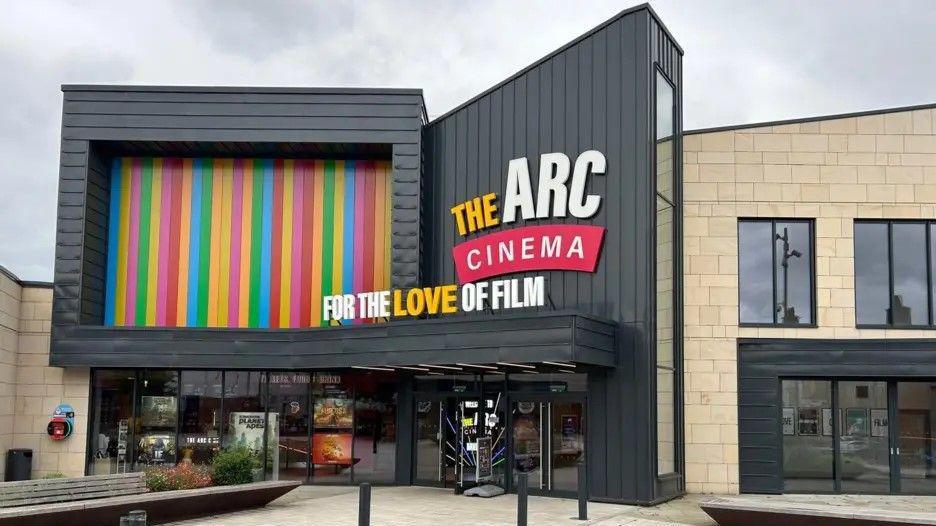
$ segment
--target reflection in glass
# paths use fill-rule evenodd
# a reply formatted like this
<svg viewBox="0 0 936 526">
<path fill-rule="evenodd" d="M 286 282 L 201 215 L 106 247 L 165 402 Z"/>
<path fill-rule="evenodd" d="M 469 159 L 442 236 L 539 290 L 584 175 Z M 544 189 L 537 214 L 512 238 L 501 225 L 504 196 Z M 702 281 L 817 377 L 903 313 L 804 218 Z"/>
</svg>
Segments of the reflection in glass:
<svg viewBox="0 0 936 526">
<path fill-rule="evenodd" d="M 275 447 L 268 448 L 273 457 L 267 461 L 267 471 L 273 480 L 282 479 L 303 480 L 307 477 L 309 464 L 309 395 L 310 377 L 309 373 L 273 372 L 269 374 L 269 398 L 268 411 L 274 416 L 278 426 L 278 439 Z"/>
<path fill-rule="evenodd" d="M 90 427 L 91 464 L 89 470 L 90 475 L 122 473 L 132 470 L 128 462 L 131 456 L 133 392 L 136 372 L 129 370 L 98 370 L 93 372 L 91 405 L 93 417 Z"/>
<path fill-rule="evenodd" d="M 313 412 L 312 449 L 312 480 L 317 483 L 330 483 L 351 482 L 352 465 L 359 459 L 353 449 L 354 412 L 353 407 L 353 386 L 349 375 L 336 372 L 316 372 L 312 378 L 312 391 L 314 403 Z"/>
<path fill-rule="evenodd" d="M 437 483 L 442 483 L 443 452 L 441 447 L 443 438 L 441 402 L 436 400 L 421 400 L 416 400 L 416 442 L 415 446 L 416 458 L 416 480 L 420 482 Z"/>
<path fill-rule="evenodd" d="M 659 474 L 668 473 L 675 471 L 676 465 L 676 445 L 674 383 L 675 373 L 672 369 L 662 368 L 657 368 L 657 461 Z"/>
<path fill-rule="evenodd" d="M 543 488 L 545 481 L 542 465 L 543 452 L 542 445 L 542 421 L 543 417 L 541 403 L 530 401 L 518 401 L 513 404 L 512 418 L 513 422 L 512 432 L 514 455 L 514 487 L 516 487 L 518 473 L 526 473 L 528 477 L 529 488 Z"/>
<path fill-rule="evenodd" d="M 656 71 L 656 95 L 655 118 L 656 141 L 655 156 L 656 203 L 655 232 L 656 243 L 655 250 L 655 358 L 658 380 L 656 390 L 657 418 L 657 471 L 661 474 L 675 471 L 675 431 L 673 383 L 667 379 L 673 376 L 675 368 L 675 327 L 675 267 L 676 217 L 674 185 L 675 177 L 675 101 L 673 88 L 661 73 Z"/>
<path fill-rule="evenodd" d="M 832 385 L 830 381 L 806 380 L 781 380 L 782 404 L 781 424 L 783 439 L 783 464 L 784 492 L 834 492 L 833 459 Z"/>
<path fill-rule="evenodd" d="M 839 381 L 838 386 L 838 407 L 843 416 L 839 435 L 840 445 L 841 489 L 842 493 L 885 493 L 890 491 L 890 466 L 887 412 L 887 382 L 853 381 Z"/>
<path fill-rule="evenodd" d="M 367 372 L 358 374 L 356 381 L 354 409 L 354 440 L 353 449 L 355 457 L 354 478 L 355 482 L 393 482 L 395 471 L 396 433 L 396 376 L 392 373 Z"/>
<path fill-rule="evenodd" d="M 253 371 L 227 371 L 224 376 L 224 421 L 225 431 L 222 447 L 237 445 L 247 446 L 256 453 L 258 461 L 255 478 L 260 479 L 263 473 L 259 468 L 264 457 L 269 467 L 274 458 L 273 452 L 278 441 L 277 413 L 266 415 L 264 409 L 265 373 Z M 264 442 L 267 446 L 264 451 Z"/>
<path fill-rule="evenodd" d="M 898 444 L 900 451 L 900 488 L 902 493 L 936 495 L 936 382 L 898 382 L 898 417 L 899 431 Z"/>
<path fill-rule="evenodd" d="M 551 408 L 550 431 L 552 435 L 549 446 L 551 458 L 550 467 L 550 490 L 576 492 L 578 488 L 577 466 L 579 461 L 583 461 L 585 457 L 585 418 L 584 407 L 581 402 L 554 402 L 549 404 Z M 667 471 L 674 471 L 672 467 Z"/>
<path fill-rule="evenodd" d="M 774 272 L 776 281 L 776 322 L 784 324 L 812 324 L 811 311 L 812 274 L 811 270 L 812 258 L 810 232 L 810 224 L 806 222 L 778 222 L 774 223 L 774 243 L 776 267 Z"/>
<path fill-rule="evenodd" d="M 656 159 L 656 170 L 657 192 L 671 202 L 674 200 L 673 191 L 673 156 L 673 145 L 675 110 L 673 88 L 658 71 L 656 77 L 656 142 L 657 146 Z"/>
<path fill-rule="evenodd" d="M 893 302 L 891 323 L 896 326 L 923 325 L 928 324 L 927 255 L 925 224 L 921 223 L 910 223 L 896 222 L 892 224 L 893 282 Z"/>
<path fill-rule="evenodd" d="M 773 256 L 770 250 L 773 229 L 771 221 L 739 221 L 739 284 L 740 301 L 739 318 L 741 323 L 770 323 L 774 322 L 773 301 Z"/>
<path fill-rule="evenodd" d="M 142 371 L 139 376 L 138 393 L 139 417 L 136 428 L 136 465 L 138 470 L 146 466 L 159 465 L 173 465 L 176 461 L 176 449 L 178 377 L 176 371 Z"/>
<path fill-rule="evenodd" d="M 220 434 L 222 387 L 222 371 L 182 371 L 181 413 L 182 417 L 179 438 L 180 462 L 193 462 L 199 464 L 209 464 L 220 447 Z"/>
<path fill-rule="evenodd" d="M 856 222 L 854 228 L 854 253 L 856 300 L 856 317 L 858 325 L 884 325 L 888 323 L 888 313 L 890 308 L 889 285 L 889 262 L 887 224 L 879 223 Z"/>
</svg>

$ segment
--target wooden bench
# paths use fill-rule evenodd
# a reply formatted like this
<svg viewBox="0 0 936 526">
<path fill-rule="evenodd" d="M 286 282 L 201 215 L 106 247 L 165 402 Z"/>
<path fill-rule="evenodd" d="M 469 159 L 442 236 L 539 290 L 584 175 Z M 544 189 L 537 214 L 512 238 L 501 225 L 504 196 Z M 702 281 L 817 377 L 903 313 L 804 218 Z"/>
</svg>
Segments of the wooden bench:
<svg viewBox="0 0 936 526">
<path fill-rule="evenodd" d="M 141 494 L 148 492 L 142 473 L 127 473 L 125 474 L 100 475 L 72 478 L 42 479 L 0 483 L 0 508 L 56 503 L 110 497 Z"/>
</svg>

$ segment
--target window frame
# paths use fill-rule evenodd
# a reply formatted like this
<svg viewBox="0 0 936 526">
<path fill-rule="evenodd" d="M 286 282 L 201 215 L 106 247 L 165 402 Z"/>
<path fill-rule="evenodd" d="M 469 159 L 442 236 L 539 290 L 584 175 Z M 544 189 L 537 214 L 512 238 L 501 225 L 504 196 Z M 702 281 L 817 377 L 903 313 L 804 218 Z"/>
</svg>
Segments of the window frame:
<svg viewBox="0 0 936 526">
<path fill-rule="evenodd" d="M 653 337 L 650 379 L 652 394 L 651 412 L 652 418 L 652 464 L 651 468 L 657 482 L 678 479 L 681 487 L 685 471 L 684 463 L 683 380 L 682 326 L 683 322 L 682 301 L 682 216 L 682 129 L 680 125 L 681 113 L 681 92 L 656 61 L 652 69 L 651 81 L 652 98 L 650 126 L 652 183 L 650 193 L 653 227 L 649 242 L 653 255 L 651 281 L 654 285 L 650 310 L 652 323 L 650 331 Z M 673 367 L 658 365 L 656 272 L 657 246 L 657 198 L 667 203 L 673 211 L 672 288 L 673 316 Z M 672 198 L 659 193 L 657 176 L 657 75 L 670 86 L 673 95 L 672 108 L 673 127 L 672 138 L 673 143 Z M 659 469 L 658 396 L 657 372 L 662 369 L 673 375 L 673 415 L 674 449 L 673 470 L 661 473 Z"/>
<path fill-rule="evenodd" d="M 852 233 L 852 241 L 854 249 L 855 230 L 858 224 L 878 224 L 887 226 L 888 292 L 888 299 L 887 324 L 863 324 L 858 321 L 857 304 L 858 300 L 857 277 L 857 255 L 854 251 L 852 256 L 853 268 L 852 283 L 855 300 L 855 327 L 859 329 L 921 330 L 936 329 L 936 310 L 933 305 L 936 301 L 936 291 L 934 291 L 933 259 L 934 257 L 932 232 L 936 225 L 936 220 L 923 218 L 917 219 L 856 218 L 853 222 Z M 924 243 L 927 284 L 926 285 L 927 313 L 927 323 L 919 325 L 893 325 L 894 285 L 893 224 L 922 224 L 924 229 Z"/>
<path fill-rule="evenodd" d="M 817 276 L 816 231 L 815 218 L 783 217 L 737 217 L 737 238 L 738 242 L 737 264 L 738 288 L 737 292 L 738 304 L 738 326 L 754 328 L 818 328 L 817 309 Z M 810 280 L 810 323 L 793 324 L 781 322 L 744 322 L 741 318 L 742 288 L 740 280 L 741 255 L 740 238 L 741 225 L 746 222 L 753 222 L 770 223 L 772 233 L 775 241 L 776 223 L 805 223 L 808 227 L 811 256 L 808 260 L 810 266 L 809 270 Z M 772 307 L 774 311 L 774 319 L 776 320 L 777 291 L 776 276 L 776 247 L 771 245 L 772 267 Z"/>
</svg>

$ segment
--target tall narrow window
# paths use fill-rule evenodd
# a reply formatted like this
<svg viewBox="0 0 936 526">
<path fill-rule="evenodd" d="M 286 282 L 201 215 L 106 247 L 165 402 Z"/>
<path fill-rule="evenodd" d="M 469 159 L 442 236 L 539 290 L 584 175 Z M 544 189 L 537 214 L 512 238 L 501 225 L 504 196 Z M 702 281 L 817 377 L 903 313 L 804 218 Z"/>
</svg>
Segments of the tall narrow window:
<svg viewBox="0 0 936 526">
<path fill-rule="evenodd" d="M 917 327 L 934 325 L 932 306 L 935 289 L 932 276 L 936 259 L 933 235 L 936 231 L 936 224 L 919 221 L 855 221 L 854 233 L 856 310 L 857 326 Z"/>
<path fill-rule="evenodd" d="M 813 228 L 811 220 L 788 220 L 759 219 L 755 220 L 739 220 L 739 321 L 743 324 L 765 324 L 791 326 L 815 323 L 813 295 L 814 287 L 813 247 Z"/>
<path fill-rule="evenodd" d="M 659 474 L 676 472 L 676 413 L 674 331 L 675 309 L 675 258 L 676 226 L 675 161 L 675 101 L 673 87 L 661 73 L 656 72 L 655 145 L 656 231 L 655 270 L 656 338 L 657 470 Z"/>
</svg>

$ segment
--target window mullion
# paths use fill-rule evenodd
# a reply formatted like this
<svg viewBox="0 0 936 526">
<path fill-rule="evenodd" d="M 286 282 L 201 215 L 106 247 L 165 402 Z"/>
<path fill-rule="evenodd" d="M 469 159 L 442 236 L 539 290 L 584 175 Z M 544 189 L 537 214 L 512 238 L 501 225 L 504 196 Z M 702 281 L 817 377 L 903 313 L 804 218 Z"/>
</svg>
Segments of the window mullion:
<svg viewBox="0 0 936 526">
<path fill-rule="evenodd" d="M 771 235 L 770 244 L 772 264 L 771 268 L 772 294 L 772 303 L 771 305 L 772 317 L 774 324 L 779 323 L 777 316 L 777 272 L 776 249 L 776 221 L 771 219 Z"/>
<path fill-rule="evenodd" d="M 893 229 L 893 222 L 887 222 L 887 228 L 888 276 L 889 280 L 888 295 L 888 302 L 889 306 L 887 316 L 887 325 L 892 326 L 894 325 L 894 289 L 893 258 L 893 241 L 892 237 Z"/>
</svg>

